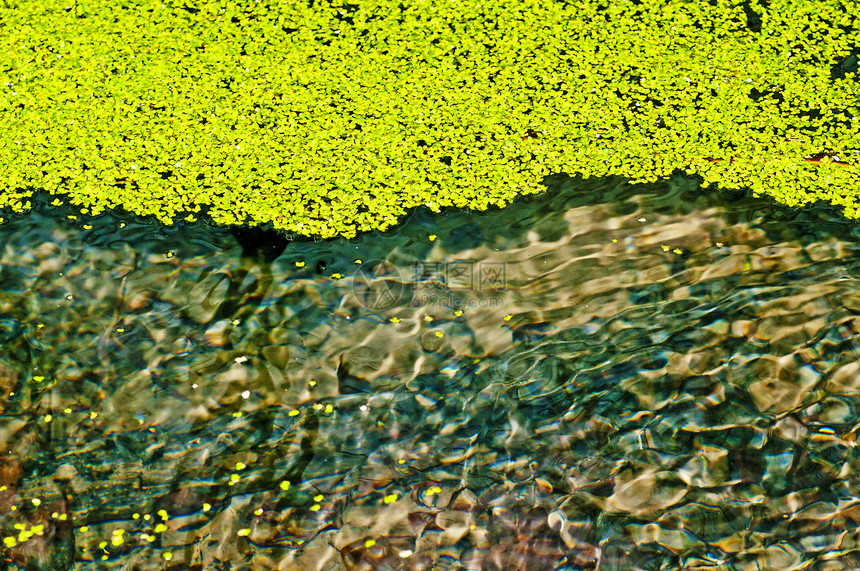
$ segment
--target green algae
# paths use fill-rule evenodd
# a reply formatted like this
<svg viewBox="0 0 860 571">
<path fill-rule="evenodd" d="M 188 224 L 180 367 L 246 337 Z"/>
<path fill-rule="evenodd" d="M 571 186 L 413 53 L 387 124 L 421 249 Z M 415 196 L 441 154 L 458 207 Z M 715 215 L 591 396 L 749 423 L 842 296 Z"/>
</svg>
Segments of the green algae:
<svg viewBox="0 0 860 571">
<path fill-rule="evenodd" d="M 271 223 L 275 228 L 303 236 L 353 236 L 358 232 L 393 227 L 415 206 L 485 208 L 508 205 L 517 195 L 541 192 L 543 176 L 562 172 L 590 177 L 621 175 L 632 182 L 657 181 L 677 170 L 697 174 L 722 188 L 747 188 L 792 206 L 827 200 L 850 218 L 858 218 L 858 133 L 857 30 L 844 24 L 860 15 L 855 2 L 764 2 L 594 1 L 573 3 L 496 0 L 480 2 L 243 2 L 238 5 L 130 0 L 24 2 L 12 0 L 0 8 L 0 207 L 17 213 L 30 209 L 34 192 L 45 192 L 89 215 L 117 208 L 170 223 L 204 216 L 221 225 Z"/>
</svg>

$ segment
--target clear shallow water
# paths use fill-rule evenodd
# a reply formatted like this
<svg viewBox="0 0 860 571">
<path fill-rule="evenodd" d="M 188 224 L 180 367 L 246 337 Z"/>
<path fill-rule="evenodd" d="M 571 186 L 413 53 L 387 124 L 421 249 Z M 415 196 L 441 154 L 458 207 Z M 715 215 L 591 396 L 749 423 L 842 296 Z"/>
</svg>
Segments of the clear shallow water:
<svg viewBox="0 0 860 571">
<path fill-rule="evenodd" d="M 858 231 L 826 208 L 791 211 L 759 199 L 704 192 L 693 179 L 678 177 L 663 185 L 630 187 L 616 180 L 578 181 L 557 177 L 549 193 L 491 213 L 416 213 L 400 230 L 350 241 L 292 242 L 271 264 L 251 262 L 229 231 L 201 226 L 167 228 L 110 215 L 88 222 L 67 220 L 45 207 L 0 227 L 0 487 L 0 517 L 6 565 L 50 569 L 522 569 L 858 569 L 858 369 Z"/>
</svg>

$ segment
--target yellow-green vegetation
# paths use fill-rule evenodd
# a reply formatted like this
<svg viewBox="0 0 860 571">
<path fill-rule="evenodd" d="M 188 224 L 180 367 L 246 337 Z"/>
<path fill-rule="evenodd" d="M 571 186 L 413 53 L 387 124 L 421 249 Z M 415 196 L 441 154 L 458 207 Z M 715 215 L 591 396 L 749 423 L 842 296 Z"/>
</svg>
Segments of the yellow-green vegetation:
<svg viewBox="0 0 860 571">
<path fill-rule="evenodd" d="M 273 223 L 274 227 L 307 236 L 353 235 L 358 231 L 390 228 L 413 206 L 483 208 L 506 205 L 519 194 L 540 192 L 544 175 L 562 172 L 590 177 L 614 174 L 649 182 L 681 169 L 727 188 L 749 187 L 792 206 L 823 200 L 842 206 L 847 217 L 860 217 L 858 171 L 853 165 L 835 167 L 823 153 L 852 164 L 860 147 L 860 86 L 856 72 L 860 3 L 852 1 L 611 0 L 571 2 L 519 0 L 443 1 L 419 0 L 293 1 L 5 0 L 0 10 L 0 204 L 18 212 L 30 208 L 33 192 L 43 190 L 91 215 L 116 206 L 169 223 L 207 213 L 217 224 Z M 803 160 L 816 154 L 824 165 Z"/>
</svg>

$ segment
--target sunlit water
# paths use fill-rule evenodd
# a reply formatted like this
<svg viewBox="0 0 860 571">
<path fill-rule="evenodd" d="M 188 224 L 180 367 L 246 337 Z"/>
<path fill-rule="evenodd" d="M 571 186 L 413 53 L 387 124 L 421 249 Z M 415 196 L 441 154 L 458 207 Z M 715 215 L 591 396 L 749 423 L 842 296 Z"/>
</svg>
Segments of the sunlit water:
<svg viewBox="0 0 860 571">
<path fill-rule="evenodd" d="M 703 191 L 693 179 L 677 177 L 662 185 L 630 187 L 616 179 L 586 182 L 556 177 L 547 193 L 493 213 L 416 213 L 397 230 L 351 240 L 292 242 L 272 264 L 252 262 L 227 230 L 200 225 L 169 228 L 112 214 L 87 222 L 44 207 L 0 227 L 0 446 L 0 515 L 6 568 L 307 570 L 860 569 L 860 460 L 856 452 L 860 398 L 858 230 L 827 208 L 788 210 L 761 199 Z"/>
</svg>

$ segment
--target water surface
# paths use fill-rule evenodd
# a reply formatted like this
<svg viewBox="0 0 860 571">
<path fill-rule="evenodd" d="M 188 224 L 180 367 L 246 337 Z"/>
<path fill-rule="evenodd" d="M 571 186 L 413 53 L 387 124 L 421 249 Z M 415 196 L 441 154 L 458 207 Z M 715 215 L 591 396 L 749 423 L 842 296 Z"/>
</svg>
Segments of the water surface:
<svg viewBox="0 0 860 571">
<path fill-rule="evenodd" d="M 497 212 L 417 212 L 395 231 L 347 240 L 290 242 L 271 262 L 249 253 L 228 230 L 200 225 L 168 227 L 113 214 L 84 222 L 45 206 L 0 227 L 0 517 L 7 565 L 40 565 L 45 569 L 268 569 L 299 570 L 857 569 L 859 386 L 858 229 L 827 207 L 792 210 L 755 198 L 703 190 L 694 178 L 677 176 L 664 184 L 632 187 L 617 179 L 583 181 L 562 176 L 548 180 L 550 191 Z"/>
</svg>

